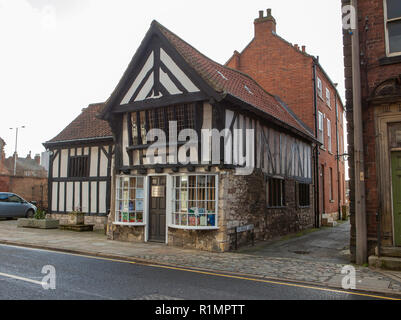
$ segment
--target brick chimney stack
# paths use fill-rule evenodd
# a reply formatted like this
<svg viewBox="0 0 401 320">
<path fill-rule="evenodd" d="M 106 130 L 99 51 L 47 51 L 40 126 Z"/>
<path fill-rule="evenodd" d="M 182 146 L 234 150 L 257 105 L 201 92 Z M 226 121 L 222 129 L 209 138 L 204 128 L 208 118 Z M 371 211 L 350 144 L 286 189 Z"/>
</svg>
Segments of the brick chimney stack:
<svg viewBox="0 0 401 320">
<path fill-rule="evenodd" d="M 255 40 L 264 39 L 273 32 L 275 33 L 276 31 L 276 21 L 272 15 L 271 13 L 271 9 L 267 9 L 267 14 L 265 17 L 263 11 L 259 11 L 259 17 L 254 21 L 255 31 Z"/>
<path fill-rule="evenodd" d="M 41 159 L 40 154 L 35 154 L 35 155 L 34 159 L 37 164 L 40 165 L 40 161 Z"/>
</svg>

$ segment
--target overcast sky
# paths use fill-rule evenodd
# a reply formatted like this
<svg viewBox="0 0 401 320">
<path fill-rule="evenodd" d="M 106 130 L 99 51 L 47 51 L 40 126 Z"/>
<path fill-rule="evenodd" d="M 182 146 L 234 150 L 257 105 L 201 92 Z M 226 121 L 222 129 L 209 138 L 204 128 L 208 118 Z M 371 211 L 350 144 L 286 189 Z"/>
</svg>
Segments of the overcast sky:
<svg viewBox="0 0 401 320">
<path fill-rule="evenodd" d="M 45 151 L 42 143 L 51 139 L 69 124 L 88 104 L 105 101 L 113 91 L 153 20 L 158 21 L 206 55 L 217 62 L 224 64 L 235 50 L 241 51 L 253 38 L 253 21 L 258 15 L 258 11 L 270 8 L 277 21 L 277 33 L 293 44 L 306 45 L 308 53 L 320 57 L 321 63 L 333 81 L 339 83 L 339 92 L 344 100 L 344 78 L 342 48 L 341 9 L 339 0 L 251 0 L 247 1 L 211 0 L 196 1 L 188 0 L 149 0 L 145 1 L 123 0 L 0 0 L 0 136 L 7 142 L 6 153 L 8 157 L 14 152 L 15 132 L 9 129 L 19 126 L 27 126 L 20 131 L 18 142 L 18 154 L 24 157 L 30 150 L 33 154 Z"/>
</svg>

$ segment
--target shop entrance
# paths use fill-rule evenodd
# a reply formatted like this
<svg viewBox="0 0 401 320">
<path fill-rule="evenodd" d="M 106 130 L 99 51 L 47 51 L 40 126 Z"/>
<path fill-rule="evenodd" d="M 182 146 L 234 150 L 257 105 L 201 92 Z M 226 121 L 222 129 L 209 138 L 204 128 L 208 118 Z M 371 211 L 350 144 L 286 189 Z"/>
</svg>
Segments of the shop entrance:
<svg viewBox="0 0 401 320">
<path fill-rule="evenodd" d="M 154 242 L 160 242 L 164 243 L 166 240 L 166 177 L 162 176 L 158 177 L 154 176 L 155 177 L 150 177 L 150 184 L 149 223 L 149 241 Z"/>
</svg>

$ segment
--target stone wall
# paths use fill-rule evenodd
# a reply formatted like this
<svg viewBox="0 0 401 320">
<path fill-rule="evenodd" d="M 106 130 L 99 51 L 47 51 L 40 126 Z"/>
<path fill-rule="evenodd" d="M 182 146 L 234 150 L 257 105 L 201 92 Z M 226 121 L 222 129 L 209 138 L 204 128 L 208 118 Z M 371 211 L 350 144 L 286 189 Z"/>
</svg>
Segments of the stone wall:
<svg viewBox="0 0 401 320">
<path fill-rule="evenodd" d="M 305 208 L 299 208 L 297 205 L 296 182 L 289 179 L 285 180 L 285 189 L 286 207 L 277 209 L 271 209 L 266 207 L 266 184 L 264 174 L 260 171 L 255 171 L 251 176 L 235 176 L 232 172 L 221 177 L 224 197 L 223 199 L 224 215 L 227 222 L 226 226 L 227 238 L 227 246 L 231 251 L 235 246 L 236 237 L 235 234 L 235 227 L 253 224 L 255 228 L 254 235 L 256 240 L 266 240 L 296 232 L 313 227 L 314 221 L 314 213 L 313 206 Z M 252 240 L 250 232 L 245 232 L 237 235 L 237 241 L 239 246 L 249 244 Z M 310 193 L 311 205 L 313 202 L 313 188 L 311 184 Z"/>
</svg>

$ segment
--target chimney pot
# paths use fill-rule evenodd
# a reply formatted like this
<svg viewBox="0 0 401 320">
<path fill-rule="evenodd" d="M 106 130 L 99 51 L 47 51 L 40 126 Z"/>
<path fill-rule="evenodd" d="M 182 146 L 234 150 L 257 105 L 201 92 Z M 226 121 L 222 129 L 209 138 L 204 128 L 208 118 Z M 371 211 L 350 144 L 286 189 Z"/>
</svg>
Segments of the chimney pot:
<svg viewBox="0 0 401 320">
<path fill-rule="evenodd" d="M 306 45 L 302 46 L 302 52 L 304 52 L 305 54 L 306 50 L 306 46 L 304 46 Z"/>
<path fill-rule="evenodd" d="M 295 49 L 299 50 L 299 48 L 298 44 L 294 44 Z"/>
<path fill-rule="evenodd" d="M 263 11 L 259 11 L 259 19 L 262 19 L 263 17 Z"/>
<path fill-rule="evenodd" d="M 268 18 L 270 15 L 271 17 L 272 9 L 267 9 L 267 14 Z"/>
</svg>

